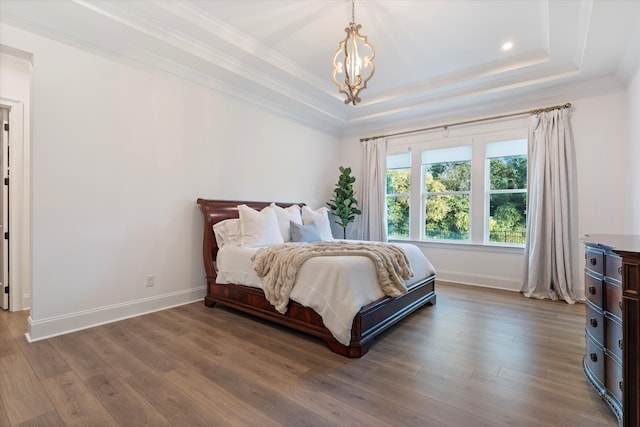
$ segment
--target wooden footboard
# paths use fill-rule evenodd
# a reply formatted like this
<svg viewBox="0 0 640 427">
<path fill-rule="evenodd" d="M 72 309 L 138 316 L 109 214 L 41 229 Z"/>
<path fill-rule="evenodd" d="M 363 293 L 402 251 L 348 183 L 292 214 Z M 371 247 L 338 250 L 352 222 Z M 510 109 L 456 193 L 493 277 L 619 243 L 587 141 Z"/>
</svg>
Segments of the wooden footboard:
<svg viewBox="0 0 640 427">
<path fill-rule="evenodd" d="M 204 301 L 207 306 L 213 306 L 217 303 L 254 315 L 323 339 L 331 350 L 344 356 L 357 358 L 363 356 L 369 349 L 376 336 L 425 304 L 436 304 L 435 288 L 435 276 L 428 277 L 410 286 L 406 294 L 395 298 L 384 297 L 363 307 L 354 319 L 350 345 L 346 346 L 338 342 L 324 325 L 321 316 L 310 308 L 303 306 L 295 301 L 291 301 L 285 314 L 279 313 L 266 299 L 261 289 L 241 285 L 216 283 L 216 274 L 214 266 L 215 258 L 218 250 L 213 233 L 212 227 L 216 222 L 226 219 L 238 217 L 236 205 L 245 204 L 256 209 L 261 209 L 270 204 L 263 202 L 225 201 L 198 199 L 204 218 L 203 256 L 207 281 L 207 294 Z M 292 203 L 278 203 L 282 206 L 288 206 Z"/>
<path fill-rule="evenodd" d="M 347 357 L 358 358 L 367 353 L 376 336 L 380 334 L 399 321 L 425 304 L 436 304 L 436 297 L 434 287 L 435 275 L 412 286 L 406 294 L 393 298 L 385 297 L 363 307 L 354 319 L 350 345 L 346 346 L 338 342 L 324 325 L 321 317 L 313 309 L 303 306 L 295 301 L 291 301 L 285 314 L 279 313 L 266 299 L 261 289 L 239 285 L 210 283 L 205 301 L 206 306 L 212 306 L 219 303 L 246 313 L 257 316 L 323 339 L 331 350 Z"/>
</svg>

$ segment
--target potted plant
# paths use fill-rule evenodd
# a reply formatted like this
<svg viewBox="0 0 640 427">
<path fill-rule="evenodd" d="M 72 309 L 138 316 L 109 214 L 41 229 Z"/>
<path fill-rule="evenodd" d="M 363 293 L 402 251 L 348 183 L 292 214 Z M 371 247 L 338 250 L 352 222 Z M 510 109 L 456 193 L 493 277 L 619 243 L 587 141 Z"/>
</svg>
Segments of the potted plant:
<svg viewBox="0 0 640 427">
<path fill-rule="evenodd" d="M 343 238 L 346 238 L 346 231 L 348 224 L 355 220 L 355 216 L 361 214 L 361 210 L 357 208 L 358 202 L 354 196 L 353 184 L 357 178 L 351 176 L 351 168 L 339 166 L 340 174 L 339 179 L 333 191 L 334 195 L 333 199 L 326 203 L 330 211 L 338 220 L 334 222 L 343 228 Z"/>
</svg>

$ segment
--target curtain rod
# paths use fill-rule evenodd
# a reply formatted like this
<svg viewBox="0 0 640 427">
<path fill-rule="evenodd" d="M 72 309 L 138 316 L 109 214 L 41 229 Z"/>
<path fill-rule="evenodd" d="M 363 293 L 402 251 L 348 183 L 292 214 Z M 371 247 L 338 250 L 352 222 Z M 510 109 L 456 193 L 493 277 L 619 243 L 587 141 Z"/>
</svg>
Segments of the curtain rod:
<svg viewBox="0 0 640 427">
<path fill-rule="evenodd" d="M 526 111 L 482 118 L 441 125 L 418 129 L 405 131 L 384 135 L 360 138 L 360 142 L 364 142 L 370 140 L 380 138 L 384 138 L 409 134 L 424 132 L 441 128 L 446 129 L 449 127 L 463 125 L 480 122 L 500 119 L 528 114 L 535 114 L 552 111 L 558 109 L 564 109 L 572 107 L 570 102 L 565 104 L 542 108 Z"/>
</svg>

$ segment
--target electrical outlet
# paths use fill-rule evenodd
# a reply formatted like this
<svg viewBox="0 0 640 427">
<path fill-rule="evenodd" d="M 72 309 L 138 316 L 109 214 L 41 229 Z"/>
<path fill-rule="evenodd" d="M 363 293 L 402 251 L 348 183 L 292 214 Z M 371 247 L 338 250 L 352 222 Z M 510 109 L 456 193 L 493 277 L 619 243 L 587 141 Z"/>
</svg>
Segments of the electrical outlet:
<svg viewBox="0 0 640 427">
<path fill-rule="evenodd" d="M 145 286 L 148 287 L 153 287 L 155 284 L 155 276 L 153 275 L 149 275 L 145 276 Z"/>
</svg>

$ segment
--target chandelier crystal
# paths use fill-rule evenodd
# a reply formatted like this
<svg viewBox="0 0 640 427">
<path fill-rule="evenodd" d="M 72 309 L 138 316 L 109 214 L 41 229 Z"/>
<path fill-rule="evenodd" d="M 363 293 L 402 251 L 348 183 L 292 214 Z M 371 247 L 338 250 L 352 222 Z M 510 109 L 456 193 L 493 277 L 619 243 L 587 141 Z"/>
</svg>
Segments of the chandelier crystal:
<svg viewBox="0 0 640 427">
<path fill-rule="evenodd" d="M 372 45 L 368 43 L 367 37 L 360 34 L 361 25 L 355 23 L 355 0 L 352 0 L 352 18 L 349 26 L 344 29 L 347 34 L 345 39 L 339 43 L 339 47 L 333 58 L 333 71 L 332 75 L 333 81 L 338 87 L 340 92 L 347 96 L 345 104 L 351 103 L 354 105 L 362 100 L 359 96 L 360 91 L 366 88 L 368 83 L 375 71 L 375 67 L 373 62 L 375 55 L 375 51 Z M 344 81 L 340 82 L 338 79 L 342 80 L 342 74 L 344 74 Z"/>
</svg>

